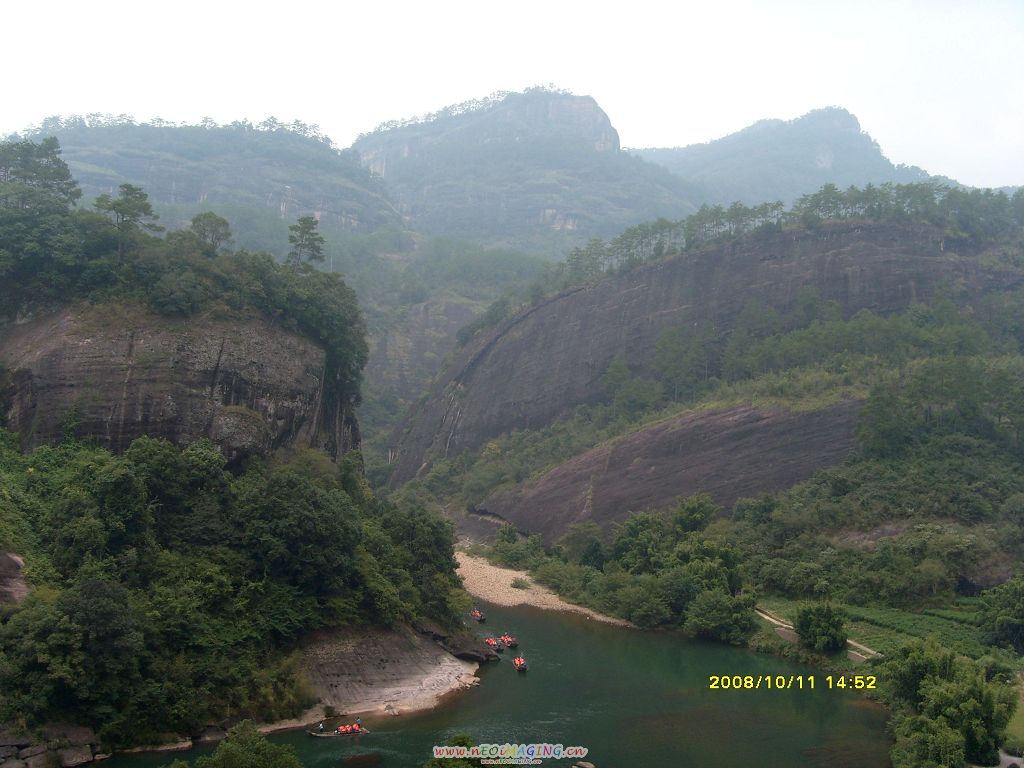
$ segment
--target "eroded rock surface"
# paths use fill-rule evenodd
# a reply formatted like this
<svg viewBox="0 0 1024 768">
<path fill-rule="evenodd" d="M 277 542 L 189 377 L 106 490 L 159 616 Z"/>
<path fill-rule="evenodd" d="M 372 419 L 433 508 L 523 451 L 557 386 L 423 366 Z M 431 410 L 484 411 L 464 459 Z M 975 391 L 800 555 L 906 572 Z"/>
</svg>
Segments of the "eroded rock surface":
<svg viewBox="0 0 1024 768">
<path fill-rule="evenodd" d="M 28 594 L 28 588 L 22 573 L 24 563 L 21 557 L 13 553 L 7 552 L 0 552 L 0 603 L 18 603 Z"/>
<path fill-rule="evenodd" d="M 601 380 L 614 356 L 623 352 L 632 374 L 650 376 L 655 342 L 665 329 L 713 327 L 718 334 L 729 333 L 747 302 L 754 299 L 784 314 L 793 309 L 803 288 L 815 288 L 823 299 L 837 301 L 847 317 L 864 308 L 883 314 L 900 311 L 947 288 L 961 304 L 969 306 L 989 291 L 1009 289 L 1021 283 L 1021 274 L 948 253 L 941 231 L 925 226 L 844 223 L 809 231 L 789 232 L 719 246 L 649 265 L 587 287 L 575 289 L 520 314 L 458 353 L 433 384 L 429 395 L 392 437 L 395 465 L 391 481 L 396 487 L 426 470 L 434 459 L 478 448 L 489 439 L 515 429 L 536 429 L 568 416 L 580 404 L 597 403 L 608 397 Z"/>
<path fill-rule="evenodd" d="M 67 430 L 115 451 L 125 450 L 134 438 L 145 434 L 185 445 L 205 436 L 214 440 L 231 460 L 285 446 L 321 446 L 338 455 L 359 443 L 358 427 L 350 408 L 325 379 L 325 351 L 317 344 L 255 315 L 234 319 L 203 317 L 174 322 L 136 308 L 101 307 L 71 308 L 21 324 L 0 327 L 0 362 L 7 371 L 7 383 L 0 395 L 0 415 L 9 429 L 19 434 L 25 450 L 57 441 Z"/>
<path fill-rule="evenodd" d="M 727 509 L 739 498 L 785 489 L 811 476 L 816 470 L 842 462 L 856 443 L 854 434 L 858 403 L 851 401 L 820 410 L 800 413 L 743 406 L 719 411 L 687 412 L 581 454 L 518 489 L 494 494 L 481 505 L 488 512 L 500 515 L 524 531 L 541 533 L 549 543 L 556 539 L 573 523 L 593 521 L 605 528 L 640 510 L 669 508 L 679 497 L 706 492 Z"/>
<path fill-rule="evenodd" d="M 370 629 L 350 632 L 321 633 L 304 652 L 307 679 L 323 705 L 332 705 L 339 713 L 370 712 L 395 714 L 433 706 L 440 697 L 452 691 L 475 684 L 476 663 L 457 659 L 434 642 L 408 628 L 399 628 L 392 631 Z"/>
</svg>

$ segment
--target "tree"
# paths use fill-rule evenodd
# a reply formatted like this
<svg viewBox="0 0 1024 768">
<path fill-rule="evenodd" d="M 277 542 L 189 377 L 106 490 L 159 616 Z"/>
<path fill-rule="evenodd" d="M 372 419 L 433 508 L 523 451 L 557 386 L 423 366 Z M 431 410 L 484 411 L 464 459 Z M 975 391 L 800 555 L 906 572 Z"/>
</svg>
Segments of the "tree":
<svg viewBox="0 0 1024 768">
<path fill-rule="evenodd" d="M 754 600 L 750 597 L 733 597 L 723 590 L 712 589 L 703 591 L 689 604 L 686 628 L 699 637 L 740 645 L 756 625 L 753 612 Z"/>
<path fill-rule="evenodd" d="M 232 238 L 229 222 L 222 217 L 212 212 L 204 212 L 194 216 L 191 221 L 191 230 L 204 246 L 204 251 L 207 256 L 213 257 L 229 244 Z"/>
<path fill-rule="evenodd" d="M 826 604 L 804 607 L 799 610 L 794 627 L 802 645 L 820 652 L 833 652 L 845 648 L 847 639 L 844 623 L 845 615 L 843 611 Z"/>
<path fill-rule="evenodd" d="M 721 508 L 715 504 L 710 495 L 703 493 L 688 497 L 680 497 L 672 517 L 672 524 L 677 536 L 686 533 L 704 530 L 712 520 L 721 513 Z"/>
<path fill-rule="evenodd" d="M 250 721 L 245 720 L 230 729 L 225 739 L 211 756 L 201 757 L 195 763 L 196 768 L 302 768 L 293 746 L 272 744 Z M 187 768 L 185 761 L 176 761 L 169 768 Z"/>
<path fill-rule="evenodd" d="M 565 534 L 558 542 L 567 558 L 574 562 L 580 562 L 584 554 L 593 550 L 593 544 L 597 543 L 599 550 L 603 543 L 603 533 L 600 527 L 592 521 L 571 524 Z"/>
<path fill-rule="evenodd" d="M 300 268 L 304 262 L 323 262 L 325 257 L 323 253 L 324 237 L 318 233 L 318 220 L 312 216 L 299 217 L 296 223 L 290 226 L 289 242 L 292 247 L 285 262 L 295 270 Z"/>
<path fill-rule="evenodd" d="M 153 210 L 147 195 L 142 188 L 131 184 L 121 184 L 117 198 L 113 198 L 107 194 L 102 194 L 96 198 L 94 206 L 97 210 L 111 217 L 118 233 L 118 257 L 123 260 L 129 243 L 133 242 L 142 229 L 157 233 L 163 229 L 155 223 L 159 217 Z"/>
<path fill-rule="evenodd" d="M 986 592 L 982 595 L 982 607 L 980 613 L 982 631 L 986 634 L 988 642 L 1013 648 L 1018 653 L 1024 653 L 1024 576 L 1018 576 Z"/>
<path fill-rule="evenodd" d="M 67 212 L 79 197 L 81 193 L 66 164 L 60 157 L 61 151 L 56 138 L 50 137 L 39 143 L 28 141 L 0 143 L 0 209 L 29 211 L 37 214 L 58 212 Z"/>
</svg>

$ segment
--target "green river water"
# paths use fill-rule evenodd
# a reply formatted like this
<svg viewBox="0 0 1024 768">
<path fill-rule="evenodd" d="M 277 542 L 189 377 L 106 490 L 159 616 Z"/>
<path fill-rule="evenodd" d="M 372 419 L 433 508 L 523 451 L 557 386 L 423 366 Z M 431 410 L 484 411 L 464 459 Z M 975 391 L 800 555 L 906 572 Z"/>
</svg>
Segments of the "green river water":
<svg viewBox="0 0 1024 768">
<path fill-rule="evenodd" d="M 819 671 L 738 649 L 686 640 L 675 634 L 643 632 L 601 624 L 580 616 L 531 609 L 487 607 L 487 631 L 516 633 L 531 669 L 526 675 L 514 672 L 509 651 L 503 660 L 480 669 L 481 686 L 457 695 L 441 707 L 420 715 L 365 720 L 369 735 L 315 740 L 300 732 L 276 734 L 271 739 L 296 746 L 304 767 L 345 766 L 344 759 L 374 753 L 377 757 L 347 763 L 392 768 L 418 768 L 431 757 L 431 747 L 463 732 L 479 743 L 550 743 L 585 746 L 596 768 L 665 768 L 705 766 L 711 768 L 880 768 L 888 765 L 884 710 L 852 692 L 826 689 L 825 676 Z M 816 690 L 709 690 L 709 675 L 815 675 Z M 199 750 L 180 755 L 144 755 L 116 758 L 105 764 L 111 768 L 156 768 L 182 756 L 191 760 Z M 544 766 L 568 768 L 572 761 L 544 760 Z"/>
</svg>

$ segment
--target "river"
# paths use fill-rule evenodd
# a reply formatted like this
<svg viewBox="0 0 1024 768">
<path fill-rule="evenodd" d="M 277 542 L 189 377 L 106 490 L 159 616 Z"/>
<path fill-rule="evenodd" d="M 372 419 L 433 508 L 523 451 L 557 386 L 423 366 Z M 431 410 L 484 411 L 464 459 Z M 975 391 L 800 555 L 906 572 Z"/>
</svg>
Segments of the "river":
<svg viewBox="0 0 1024 768">
<path fill-rule="evenodd" d="M 293 744 L 306 768 L 344 765 L 341 758 L 375 753 L 382 768 L 418 768 L 431 757 L 431 747 L 464 732 L 478 743 L 550 743 L 585 746 L 596 768 L 673 768 L 686 766 L 720 768 L 878 768 L 888 765 L 884 710 L 850 691 L 828 690 L 822 672 L 740 649 L 687 640 L 673 634 L 646 632 L 606 625 L 579 616 L 529 608 L 487 607 L 487 631 L 516 633 L 531 670 L 526 674 L 515 673 L 509 651 L 505 659 L 480 670 L 481 685 L 454 697 L 440 708 L 419 715 L 366 719 L 367 736 L 315 740 L 298 731 L 272 735 L 274 741 Z M 709 675 L 814 675 L 816 690 L 709 690 Z M 144 755 L 116 758 L 105 764 L 111 768 L 156 768 L 183 756 L 191 760 L 199 750 L 182 755 Z M 544 760 L 544 765 L 568 768 L 572 761 Z"/>
</svg>

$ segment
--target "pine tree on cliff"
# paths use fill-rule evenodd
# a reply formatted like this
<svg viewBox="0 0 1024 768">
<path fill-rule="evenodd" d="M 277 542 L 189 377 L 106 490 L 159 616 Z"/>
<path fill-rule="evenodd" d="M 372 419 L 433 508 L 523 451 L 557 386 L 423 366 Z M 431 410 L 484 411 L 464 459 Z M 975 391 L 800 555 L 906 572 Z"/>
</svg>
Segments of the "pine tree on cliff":
<svg viewBox="0 0 1024 768">
<path fill-rule="evenodd" d="M 323 262 L 325 258 L 323 252 L 324 237 L 317 232 L 318 222 L 316 218 L 312 216 L 299 217 L 296 223 L 290 226 L 289 242 L 292 247 L 286 258 L 286 262 L 293 270 L 298 271 L 302 266 L 304 262 Z"/>
</svg>

